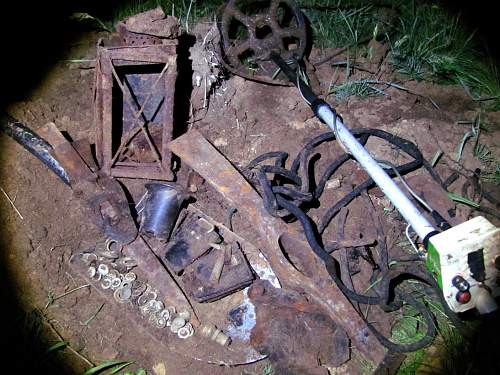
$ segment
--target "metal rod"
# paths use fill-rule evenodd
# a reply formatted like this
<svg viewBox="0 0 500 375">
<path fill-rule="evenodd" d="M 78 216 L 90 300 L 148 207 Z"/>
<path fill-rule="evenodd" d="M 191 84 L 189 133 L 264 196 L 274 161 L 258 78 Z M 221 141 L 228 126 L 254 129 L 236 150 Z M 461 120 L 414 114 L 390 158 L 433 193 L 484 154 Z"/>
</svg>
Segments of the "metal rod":
<svg viewBox="0 0 500 375">
<path fill-rule="evenodd" d="M 339 117 L 334 114 L 329 105 L 323 104 L 317 108 L 317 115 L 321 119 L 336 133 L 340 142 L 349 150 L 353 157 L 357 160 L 396 208 L 417 234 L 423 241 L 428 235 L 436 230 L 433 225 L 429 222 L 389 176 L 385 171 L 363 146 L 359 142 L 342 122 Z"/>
</svg>

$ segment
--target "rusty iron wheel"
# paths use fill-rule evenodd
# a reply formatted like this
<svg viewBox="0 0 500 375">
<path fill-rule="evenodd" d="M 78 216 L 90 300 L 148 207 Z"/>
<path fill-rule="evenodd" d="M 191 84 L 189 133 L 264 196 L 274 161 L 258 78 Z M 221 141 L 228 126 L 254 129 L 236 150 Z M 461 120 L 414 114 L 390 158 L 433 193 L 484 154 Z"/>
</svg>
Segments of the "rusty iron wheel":
<svg viewBox="0 0 500 375">
<path fill-rule="evenodd" d="M 288 80 L 273 79 L 273 75 L 277 71 L 277 67 L 270 59 L 270 52 L 278 53 L 285 61 L 299 60 L 304 56 L 307 40 L 305 18 L 295 1 L 291 0 L 229 0 L 222 9 L 220 26 L 221 38 L 222 58 L 229 71 L 244 78 L 274 84 L 289 85 Z"/>
</svg>

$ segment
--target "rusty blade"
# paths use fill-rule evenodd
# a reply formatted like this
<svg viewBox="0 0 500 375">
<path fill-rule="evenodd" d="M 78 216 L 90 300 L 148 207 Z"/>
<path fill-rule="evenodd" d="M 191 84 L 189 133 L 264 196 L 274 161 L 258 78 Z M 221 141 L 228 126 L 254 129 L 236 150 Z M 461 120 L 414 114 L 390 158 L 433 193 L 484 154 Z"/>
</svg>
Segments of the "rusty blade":
<svg viewBox="0 0 500 375">
<path fill-rule="evenodd" d="M 57 159 L 66 172 L 75 196 L 84 201 L 93 214 L 93 223 L 107 236 L 124 244 L 130 243 L 137 235 L 137 229 L 131 214 L 127 198 L 121 186 L 117 181 L 98 173 L 94 173 L 89 167 L 86 162 L 73 146 L 63 135 L 54 123 L 48 123 L 38 131 L 53 146 L 51 152 Z"/>
<path fill-rule="evenodd" d="M 96 179 L 95 175 L 88 167 L 82 158 L 73 147 L 71 143 L 67 141 L 54 123 L 49 123 L 42 127 L 39 131 L 52 146 L 54 155 L 59 161 L 65 170 L 69 177 L 71 184 L 75 184 L 84 181 L 91 181 Z"/>
<path fill-rule="evenodd" d="M 155 253 L 155 249 L 150 247 L 142 237 L 138 236 L 136 240 L 123 248 L 123 253 L 134 259 L 138 264 L 141 270 L 147 273 L 149 282 L 156 286 L 166 301 L 175 306 L 179 311 L 186 310 L 190 312 L 191 318 L 191 323 L 197 326 L 200 324 L 198 318 L 189 301 L 175 282 L 173 278 L 169 274 Z"/>
<path fill-rule="evenodd" d="M 259 231 L 262 250 L 281 283 L 294 290 L 307 293 L 315 304 L 320 307 L 339 325 L 345 330 L 356 347 L 366 359 L 373 362 L 377 366 L 383 362 L 385 355 L 385 349 L 371 332 L 362 318 L 354 308 L 350 302 L 331 280 L 324 266 L 318 262 L 314 262 L 310 267 L 314 274 L 314 278 L 307 277 L 296 270 L 288 261 L 281 250 L 279 243 L 280 238 L 284 233 L 299 240 L 303 239 L 303 235 L 267 213 L 260 197 L 252 187 L 224 156 L 197 131 L 191 131 L 169 143 L 169 148 L 187 164 L 209 182 L 232 206 L 245 213 L 250 223 Z M 308 249 L 306 243 L 302 249 Z"/>
</svg>

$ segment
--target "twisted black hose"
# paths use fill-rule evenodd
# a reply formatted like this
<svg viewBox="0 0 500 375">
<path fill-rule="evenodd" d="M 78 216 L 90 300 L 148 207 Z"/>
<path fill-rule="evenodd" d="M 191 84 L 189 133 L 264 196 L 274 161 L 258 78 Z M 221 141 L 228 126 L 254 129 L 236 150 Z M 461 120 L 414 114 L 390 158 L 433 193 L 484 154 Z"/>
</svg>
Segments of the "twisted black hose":
<svg viewBox="0 0 500 375">
<path fill-rule="evenodd" d="M 278 217 L 291 216 L 297 219 L 302 226 L 310 248 L 324 264 L 329 275 L 339 288 L 351 301 L 371 305 L 379 305 L 384 311 L 392 311 L 400 308 L 405 303 L 414 307 L 422 315 L 427 327 L 426 334 L 416 342 L 405 344 L 394 343 L 384 336 L 371 323 L 366 322 L 368 326 L 383 345 L 393 352 L 404 352 L 413 351 L 428 345 L 436 334 L 436 327 L 432 313 L 424 303 L 398 288 L 395 281 L 404 276 L 427 283 L 438 296 L 446 312 L 457 326 L 461 323 L 454 313 L 449 309 L 435 280 L 426 273 L 419 271 L 413 271 L 406 265 L 390 268 L 385 238 L 380 222 L 365 191 L 374 184 L 373 179 L 367 179 L 327 210 L 317 226 L 312 221 L 303 210 L 304 205 L 320 198 L 323 193 L 326 182 L 342 164 L 351 159 L 350 155 L 344 154 L 328 166 L 314 189 L 310 183 L 311 178 L 308 166 L 312 151 L 321 143 L 335 140 L 334 132 L 327 132 L 316 137 L 306 144 L 293 161 L 289 170 L 284 167 L 289 154 L 282 152 L 276 152 L 264 154 L 253 160 L 246 169 L 250 170 L 258 167 L 261 162 L 275 158 L 275 164 L 260 166 L 258 177 L 265 208 L 273 215 Z M 320 235 L 338 212 L 362 192 L 369 203 L 369 208 L 372 221 L 376 222 L 380 260 L 377 270 L 380 280 L 375 288 L 371 288 L 370 295 L 360 294 L 346 287 L 338 273 L 338 262 L 323 248 Z M 387 141 L 413 158 L 413 160 L 396 168 L 401 175 L 423 166 L 431 172 L 431 176 L 441 184 L 441 180 L 424 159 L 416 145 L 402 138 L 378 129 L 355 129 L 351 132 L 365 145 L 369 137 L 374 136 Z M 387 173 L 392 176 L 396 175 L 392 169 L 386 169 Z M 414 259 L 401 259 L 406 262 Z M 269 174 L 274 176 L 268 179 Z"/>
</svg>

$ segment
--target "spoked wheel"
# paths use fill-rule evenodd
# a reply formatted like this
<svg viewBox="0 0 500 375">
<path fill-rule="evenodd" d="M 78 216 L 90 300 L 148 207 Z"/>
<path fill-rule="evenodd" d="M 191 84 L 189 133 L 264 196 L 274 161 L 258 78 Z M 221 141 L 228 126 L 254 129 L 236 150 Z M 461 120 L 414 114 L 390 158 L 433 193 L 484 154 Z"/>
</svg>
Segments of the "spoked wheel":
<svg viewBox="0 0 500 375">
<path fill-rule="evenodd" d="M 291 0 L 229 0 L 222 10 L 220 27 L 221 35 L 222 58 L 227 68 L 233 73 L 248 79 L 275 84 L 289 84 L 287 80 L 272 79 L 278 67 L 270 59 L 270 53 L 274 52 L 278 54 L 286 61 L 300 60 L 303 56 L 306 48 L 306 27 L 304 17 L 295 1 Z"/>
</svg>

